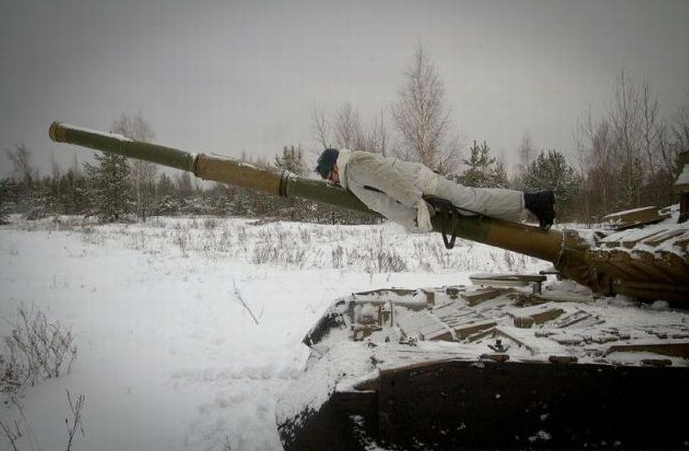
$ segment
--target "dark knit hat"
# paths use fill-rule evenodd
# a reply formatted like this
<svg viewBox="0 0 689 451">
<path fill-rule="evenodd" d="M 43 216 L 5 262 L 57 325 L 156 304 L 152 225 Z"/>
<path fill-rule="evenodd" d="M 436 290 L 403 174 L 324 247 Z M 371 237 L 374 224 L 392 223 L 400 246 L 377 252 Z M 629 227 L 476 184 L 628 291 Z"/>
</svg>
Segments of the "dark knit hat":
<svg viewBox="0 0 689 451">
<path fill-rule="evenodd" d="M 331 149 L 326 149 L 322 152 L 317 161 L 317 165 L 315 171 L 319 173 L 323 179 L 327 178 L 329 173 L 336 162 L 339 155 L 339 150 L 330 148 Z"/>
</svg>

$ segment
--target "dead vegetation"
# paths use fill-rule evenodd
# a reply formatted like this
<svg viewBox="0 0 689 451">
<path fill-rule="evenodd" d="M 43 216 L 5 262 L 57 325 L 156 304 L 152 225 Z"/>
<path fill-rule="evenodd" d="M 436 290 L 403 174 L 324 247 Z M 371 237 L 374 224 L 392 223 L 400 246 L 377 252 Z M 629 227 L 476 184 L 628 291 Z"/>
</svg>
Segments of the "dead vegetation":
<svg viewBox="0 0 689 451">
<path fill-rule="evenodd" d="M 70 329 L 64 327 L 58 322 L 50 322 L 41 310 L 19 306 L 14 320 L 4 319 L 11 327 L 9 334 L 3 338 L 5 348 L 0 356 L 0 391 L 5 399 L 7 413 L 16 412 L 15 419 L 0 420 L 0 437 L 5 439 L 13 451 L 21 451 L 27 449 L 38 450 L 42 449 L 26 417 L 20 400 L 27 388 L 35 385 L 45 379 L 56 378 L 65 373 L 69 373 L 77 354 L 77 347 L 74 343 L 74 337 Z M 84 435 L 82 423 L 82 412 L 86 396 L 82 394 L 73 402 L 71 393 L 67 390 L 67 398 L 70 410 L 69 417 L 65 418 L 68 440 L 64 450 L 71 451 L 77 431 Z"/>
<path fill-rule="evenodd" d="M 19 394 L 29 386 L 35 385 L 39 380 L 57 377 L 63 372 L 69 372 L 71 366 L 77 355 L 77 349 L 72 332 L 62 326 L 57 322 L 53 323 L 48 321 L 44 313 L 38 310 L 22 306 L 17 309 L 17 318 L 13 321 L 6 320 L 11 326 L 10 334 L 3 339 L 7 353 L 0 354 L 0 392 L 9 395 Z"/>
</svg>

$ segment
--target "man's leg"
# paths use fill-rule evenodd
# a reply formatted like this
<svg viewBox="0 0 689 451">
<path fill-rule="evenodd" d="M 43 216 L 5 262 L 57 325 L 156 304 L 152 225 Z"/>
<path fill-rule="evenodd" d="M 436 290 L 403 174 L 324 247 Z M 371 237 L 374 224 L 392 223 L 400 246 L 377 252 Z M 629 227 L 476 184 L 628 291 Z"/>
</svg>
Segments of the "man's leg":
<svg viewBox="0 0 689 451">
<path fill-rule="evenodd" d="M 431 194 L 449 201 L 458 208 L 513 222 L 518 222 L 524 209 L 528 210 L 536 216 L 542 229 L 547 230 L 552 226 L 555 216 L 554 205 L 555 199 L 552 191 L 543 191 L 535 193 L 525 193 L 520 191 L 494 188 L 474 188 L 462 186 L 442 177 L 438 177 L 436 192 Z"/>
<path fill-rule="evenodd" d="M 436 193 L 429 193 L 438 197 L 449 200 L 458 208 L 489 216 L 514 222 L 518 222 L 525 207 L 523 192 L 514 190 L 494 188 L 478 188 L 466 187 L 453 182 L 443 177 L 438 177 L 438 181 Z"/>
</svg>

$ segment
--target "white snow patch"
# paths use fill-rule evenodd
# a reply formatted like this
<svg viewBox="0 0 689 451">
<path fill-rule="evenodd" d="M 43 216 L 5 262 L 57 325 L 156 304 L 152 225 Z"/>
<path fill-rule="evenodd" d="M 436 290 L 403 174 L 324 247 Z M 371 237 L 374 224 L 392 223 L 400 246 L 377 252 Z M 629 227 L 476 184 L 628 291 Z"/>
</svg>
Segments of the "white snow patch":
<svg viewBox="0 0 689 451">
<path fill-rule="evenodd" d="M 0 318 L 14 319 L 18 305 L 31 305 L 73 331 L 79 352 L 70 373 L 29 388 L 21 402 L 38 442 L 44 449 L 63 446 L 66 433 L 64 419 L 68 407 L 64 390 L 87 396 L 83 414 L 86 437 L 75 437 L 75 449 L 220 450 L 226 448 L 248 450 L 281 450 L 275 423 L 276 400 L 301 373 L 309 353 L 301 339 L 335 298 L 355 292 L 388 287 L 447 286 L 468 283 L 468 273 L 483 271 L 538 271 L 548 263 L 460 239 L 454 251 L 447 251 L 436 234 L 409 235 L 393 224 L 345 227 L 282 222 L 261 224 L 238 218 L 151 218 L 144 224 L 99 225 L 76 217 L 60 217 L 26 223 L 13 217 L 13 223 L 0 228 Z M 9 404 L 0 407 L 1 419 L 13 422 L 19 415 Z M 397 267 L 386 266 L 381 253 L 389 252 L 401 262 Z M 326 386 L 311 393 L 316 406 L 332 387 Z M 235 288 L 259 321 L 256 325 L 248 311 L 237 299 Z M 11 326 L 0 320 L 0 336 L 7 336 Z"/>
</svg>

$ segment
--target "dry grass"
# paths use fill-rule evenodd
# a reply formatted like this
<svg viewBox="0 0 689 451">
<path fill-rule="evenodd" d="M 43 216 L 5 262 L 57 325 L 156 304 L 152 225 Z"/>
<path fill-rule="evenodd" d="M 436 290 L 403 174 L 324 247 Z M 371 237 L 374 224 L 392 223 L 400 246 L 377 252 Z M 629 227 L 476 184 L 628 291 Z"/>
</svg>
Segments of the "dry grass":
<svg viewBox="0 0 689 451">
<path fill-rule="evenodd" d="M 69 372 L 71 366 L 77 355 L 77 348 L 73 341 L 73 336 L 70 330 L 63 327 L 58 323 L 50 323 L 43 312 L 20 306 L 17 312 L 17 319 L 13 321 L 8 321 L 12 328 L 9 335 L 3 338 L 7 354 L 0 354 L 0 392 L 9 395 L 14 395 L 20 393 L 29 386 L 35 385 L 39 380 L 57 377 L 63 372 Z"/>
<path fill-rule="evenodd" d="M 404 272 L 479 271 L 515 272 L 524 270 L 534 260 L 523 255 L 458 239 L 455 249 L 447 250 L 437 234 L 411 234 L 389 224 L 362 226 L 329 226 L 299 223 L 259 221 L 237 218 L 178 218 L 152 217 L 145 223 L 98 224 L 92 219 L 64 216 L 37 221 L 14 221 L 13 227 L 28 230 L 59 231 L 69 230 L 80 233 L 85 242 L 95 245 L 102 245 L 115 240 L 125 243 L 125 247 L 152 253 L 177 252 L 183 257 L 204 256 L 238 259 L 257 264 L 273 265 L 291 269 L 327 268 L 374 273 Z"/>
</svg>

